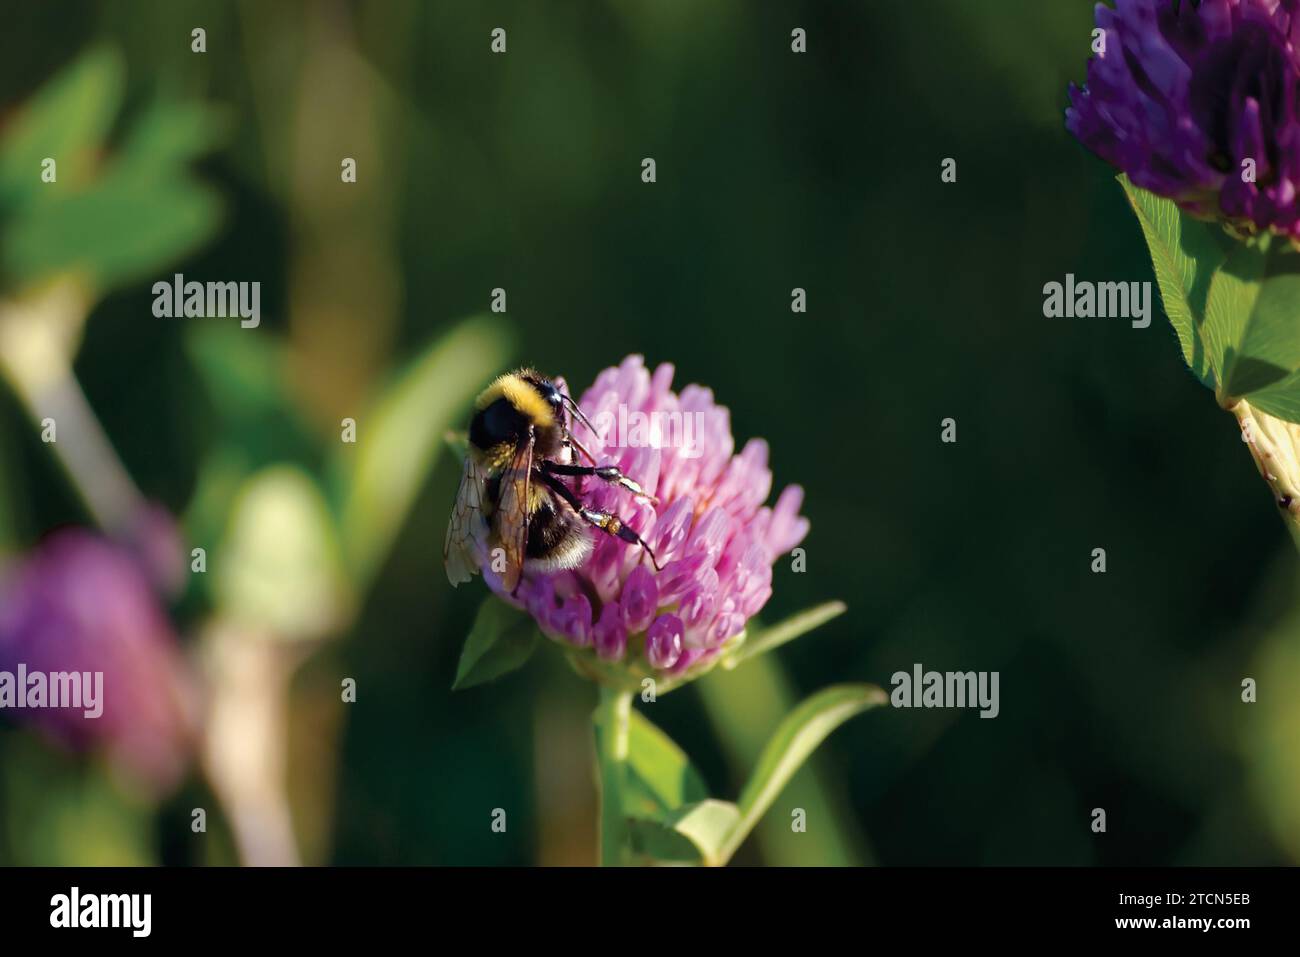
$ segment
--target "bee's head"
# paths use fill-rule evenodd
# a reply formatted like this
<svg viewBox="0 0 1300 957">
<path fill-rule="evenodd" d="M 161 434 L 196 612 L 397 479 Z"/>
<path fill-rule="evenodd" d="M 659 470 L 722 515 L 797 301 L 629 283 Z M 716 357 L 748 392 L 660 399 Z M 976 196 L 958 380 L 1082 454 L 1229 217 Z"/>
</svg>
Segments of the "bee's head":
<svg viewBox="0 0 1300 957">
<path fill-rule="evenodd" d="M 555 414 L 558 421 L 564 422 L 564 397 L 551 380 L 531 371 L 525 371 L 519 375 L 526 382 L 536 391 Z"/>
<path fill-rule="evenodd" d="M 558 411 L 562 409 L 563 405 L 563 396 L 553 383 L 548 380 L 543 379 L 535 383 L 535 387 L 547 403 L 554 409 Z"/>
<path fill-rule="evenodd" d="M 530 370 L 520 373 L 520 377 L 532 386 L 552 410 L 556 420 L 567 432 L 570 411 L 577 420 L 585 425 L 595 434 L 595 429 L 591 425 L 576 402 L 569 396 L 561 392 L 552 381 Z"/>
</svg>

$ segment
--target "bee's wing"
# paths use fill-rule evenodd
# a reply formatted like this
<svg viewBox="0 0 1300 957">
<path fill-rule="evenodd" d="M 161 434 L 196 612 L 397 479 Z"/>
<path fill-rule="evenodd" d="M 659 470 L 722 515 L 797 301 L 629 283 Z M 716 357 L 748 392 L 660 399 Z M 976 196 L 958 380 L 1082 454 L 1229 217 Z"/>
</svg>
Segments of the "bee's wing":
<svg viewBox="0 0 1300 957">
<path fill-rule="evenodd" d="M 487 536 L 487 524 L 484 516 L 485 484 L 484 473 L 471 452 L 466 457 L 460 485 L 450 518 L 444 543 L 444 563 L 448 578 L 453 587 L 470 580 L 473 574 L 478 573 Z"/>
<path fill-rule="evenodd" d="M 509 592 L 513 592 L 521 575 L 526 554 L 529 522 L 533 511 L 530 505 L 533 494 L 533 478 L 532 471 L 534 438 L 530 436 L 528 440 L 520 444 L 510 466 L 502 473 L 498 503 L 494 518 L 499 545 L 504 550 L 505 566 L 502 575 L 503 586 Z"/>
</svg>

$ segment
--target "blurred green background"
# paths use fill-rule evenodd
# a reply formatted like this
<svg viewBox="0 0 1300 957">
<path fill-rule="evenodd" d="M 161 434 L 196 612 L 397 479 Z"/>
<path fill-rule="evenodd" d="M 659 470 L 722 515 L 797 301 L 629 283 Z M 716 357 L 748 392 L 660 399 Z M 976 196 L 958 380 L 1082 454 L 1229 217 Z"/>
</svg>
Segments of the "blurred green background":
<svg viewBox="0 0 1300 957">
<path fill-rule="evenodd" d="M 1185 370 L 1164 316 L 1142 331 L 1121 321 L 1044 319 L 1041 286 L 1052 279 L 1150 280 L 1146 247 L 1112 173 L 1064 133 L 1065 86 L 1085 73 L 1091 2 L 921 0 L 911 3 L 604 2 L 28 3 L 9 10 L 0 48 L 0 137 L 27 97 L 90 48 L 120 52 L 125 98 L 108 134 L 109 155 L 152 108 L 209 106 L 191 173 L 220 203 L 158 267 L 113 275 L 87 322 L 75 372 L 140 489 L 185 518 L 189 536 L 221 537 L 233 483 L 271 462 L 296 463 L 334 497 L 338 420 L 363 414 L 386 384 L 455 328 L 472 360 L 433 414 L 464 422 L 469 392 L 502 366 L 525 361 L 581 387 L 630 351 L 677 365 L 677 384 L 706 383 L 730 409 L 737 439 L 767 438 L 777 484 L 802 483 L 811 524 L 806 575 L 778 562 L 769 620 L 838 597 L 850 612 L 767 660 L 660 698 L 651 714 L 694 758 L 715 794 L 734 796 L 755 753 L 790 702 L 834 680 L 876 681 L 912 667 L 1001 672 L 1001 715 L 991 722 L 970 711 L 876 711 L 836 731 L 736 860 L 772 864 L 1279 864 L 1300 860 L 1299 650 L 1296 555 L 1232 422 Z M 588 721 L 595 695 L 552 652 L 496 683 L 453 695 L 448 688 L 483 586 L 450 589 L 438 554 L 459 469 L 441 453 L 382 549 L 347 627 L 318 645 L 294 678 L 288 721 L 290 800 L 304 861 L 343 864 L 588 864 L 595 859 L 595 808 Z M 155 809 L 114 793 L 100 769 L 9 725 L 0 731 L 0 862 L 230 862 L 234 855 L 219 811 L 204 836 L 189 833 L 190 808 L 215 806 L 199 775 Z M 12 392 L 0 387 L 0 542 L 16 555 L 52 527 L 89 518 Z M 262 328 L 152 317 L 150 284 L 179 270 L 189 278 L 262 282 Z M 192 587 L 176 610 L 186 641 L 216 598 Z M 9 211 L 5 296 L 21 289 L 21 236 Z M 809 809 L 807 834 L 789 833 L 792 806 Z M 486 315 L 495 286 L 509 294 L 505 316 Z M 1258 679 L 1260 703 L 1241 703 L 1240 681 Z M 343 156 L 358 161 L 356 185 L 338 182 Z M 489 52 L 492 28 L 507 29 L 508 53 Z M 792 28 L 807 30 L 808 54 L 790 52 Z M 341 678 L 356 678 L 357 702 L 339 702 Z M 939 442 L 944 417 L 957 419 L 958 443 Z M 641 158 L 656 158 L 658 182 L 641 183 Z M 808 313 L 790 312 L 794 286 L 807 289 Z M 1092 808 L 1106 808 L 1108 833 L 1091 833 Z M 1107 574 L 1089 572 L 1094 547 L 1108 553 Z M 939 181 L 944 157 L 957 159 L 958 182 Z M 190 52 L 192 28 L 207 30 L 207 53 Z M 496 807 L 510 814 L 505 835 L 487 826 Z"/>
</svg>

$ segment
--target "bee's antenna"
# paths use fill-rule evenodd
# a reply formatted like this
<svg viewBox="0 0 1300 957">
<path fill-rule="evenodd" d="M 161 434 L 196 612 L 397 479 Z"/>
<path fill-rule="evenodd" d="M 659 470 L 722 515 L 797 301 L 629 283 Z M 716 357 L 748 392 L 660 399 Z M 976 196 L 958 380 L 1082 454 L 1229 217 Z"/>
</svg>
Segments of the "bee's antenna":
<svg viewBox="0 0 1300 957">
<path fill-rule="evenodd" d="M 572 411 L 578 420 L 587 427 L 593 436 L 600 438 L 599 434 L 574 400 L 565 393 L 560 392 L 561 399 Z M 566 436 L 576 447 L 581 454 L 594 465 L 596 460 L 586 447 L 573 435 L 572 430 L 565 429 Z"/>
<path fill-rule="evenodd" d="M 560 393 L 562 400 L 575 415 L 581 423 L 587 427 L 593 436 L 598 436 L 600 435 L 582 411 L 578 404 L 568 395 L 564 393 Z"/>
</svg>

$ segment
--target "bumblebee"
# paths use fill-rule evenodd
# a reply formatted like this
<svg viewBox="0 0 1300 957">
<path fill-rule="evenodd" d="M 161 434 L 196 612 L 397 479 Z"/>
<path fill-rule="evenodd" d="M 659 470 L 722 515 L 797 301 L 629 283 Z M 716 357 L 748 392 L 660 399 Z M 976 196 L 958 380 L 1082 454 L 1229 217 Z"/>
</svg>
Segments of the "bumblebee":
<svg viewBox="0 0 1300 957">
<path fill-rule="evenodd" d="M 534 370 L 525 368 L 499 376 L 478 396 L 468 435 L 468 447 L 463 473 L 444 542 L 444 564 L 452 586 L 469 581 L 486 560 L 500 573 L 506 590 L 513 593 L 524 570 L 554 571 L 580 566 L 593 549 L 592 527 L 644 550 L 658 570 L 658 561 L 641 537 L 616 514 L 588 508 L 565 480 L 592 478 L 624 488 L 640 500 L 656 503 L 655 499 L 613 465 L 599 465 L 569 430 L 570 413 L 595 435 L 596 431 L 573 399 Z M 579 465 L 579 454 L 591 464 Z"/>
</svg>

